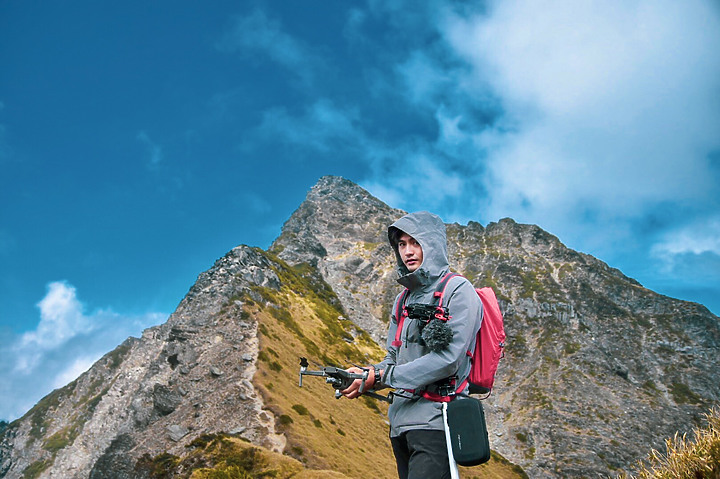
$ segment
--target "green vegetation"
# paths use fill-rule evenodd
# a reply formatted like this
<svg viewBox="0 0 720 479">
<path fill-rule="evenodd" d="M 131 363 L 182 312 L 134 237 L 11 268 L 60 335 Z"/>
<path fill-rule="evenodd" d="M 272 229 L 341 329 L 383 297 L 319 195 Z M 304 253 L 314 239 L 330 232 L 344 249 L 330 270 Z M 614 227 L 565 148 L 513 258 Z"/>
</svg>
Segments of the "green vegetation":
<svg viewBox="0 0 720 479">
<path fill-rule="evenodd" d="M 280 416 L 279 415 L 278 421 L 280 425 L 285 426 L 293 423 L 295 421 L 289 416 L 284 414 Z"/>
<path fill-rule="evenodd" d="M 564 353 L 567 355 L 571 355 L 576 353 L 577 352 L 581 349 L 581 344 L 573 342 L 569 342 L 564 344 Z"/>
<path fill-rule="evenodd" d="M 670 393 L 672 394 L 674 401 L 678 404 L 684 404 L 689 403 L 694 404 L 698 404 L 702 403 L 702 398 L 696 394 L 685 384 L 677 382 L 673 382 L 670 386 Z"/>
<path fill-rule="evenodd" d="M 175 473 L 180 461 L 179 457 L 166 453 L 162 453 L 152 458 L 149 454 L 145 454 L 138 462 L 135 470 L 145 472 L 153 479 L 168 479 L 173 477 L 177 477 Z"/>
<path fill-rule="evenodd" d="M 521 467 L 512 463 L 495 451 L 491 451 L 491 463 L 496 463 L 497 465 L 504 466 L 505 470 L 509 469 L 506 474 L 498 475 L 498 477 L 515 477 L 521 479 L 528 479 L 528 476 Z M 496 471 L 501 468 L 496 466 Z"/>
<path fill-rule="evenodd" d="M 526 458 L 531 460 L 535 457 L 535 453 L 536 451 L 535 447 L 531 447 L 525 451 L 525 456 Z"/>
<path fill-rule="evenodd" d="M 66 427 L 54 434 L 44 441 L 43 448 L 53 454 L 55 454 L 61 449 L 72 443 L 78 434 L 77 429 L 70 427 Z"/>
<path fill-rule="evenodd" d="M 265 302 L 276 305 L 282 304 L 282 298 L 279 296 L 277 291 L 271 288 L 258 286 L 251 286 L 251 290 L 259 295 Z"/>
<path fill-rule="evenodd" d="M 77 379 L 62 388 L 55 390 L 40 400 L 21 420 L 30 416 L 31 420 L 31 427 L 30 434 L 31 440 L 38 440 L 42 438 L 52 422 L 49 413 L 57 408 L 64 399 L 72 395 L 77 385 Z"/>
<path fill-rule="evenodd" d="M 494 277 L 490 271 L 485 271 L 480 282 L 477 286 L 480 287 L 489 287 L 493 289 L 497 293 L 499 289 L 498 285 Z"/>
<path fill-rule="evenodd" d="M 363 242 L 361 245 L 364 250 L 367 251 L 374 251 L 378 246 L 383 245 L 386 243 L 367 242 Z"/>
<path fill-rule="evenodd" d="M 530 403 L 540 408 L 545 409 L 552 410 L 553 408 L 552 400 L 545 394 L 545 390 L 536 384 L 531 385 L 533 386 L 528 387 L 528 398 Z"/>
<path fill-rule="evenodd" d="M 290 313 L 287 309 L 283 308 L 275 307 L 270 307 L 269 310 L 270 314 L 276 318 L 280 323 L 290 331 L 294 333 L 299 337 L 304 336 L 300 326 L 292 317 Z"/>
<path fill-rule="evenodd" d="M 49 467 L 52 461 L 48 460 L 38 460 L 29 465 L 23 472 L 23 479 L 36 479 L 43 472 Z"/>
<path fill-rule="evenodd" d="M 574 272 L 575 268 L 574 264 L 568 263 L 563 263 L 559 268 L 558 273 L 558 277 L 561 281 L 565 279 Z"/>
<path fill-rule="evenodd" d="M 635 474 L 623 474 L 617 477 L 621 479 L 710 479 L 720 477 L 720 408 L 713 408 L 706 416 L 707 423 L 706 427 L 693 429 L 693 439 L 689 439 L 684 435 L 680 436 L 676 434 L 674 438 L 666 440 L 666 453 L 661 453 L 653 449 L 647 459 L 638 464 Z"/>
<path fill-rule="evenodd" d="M 299 415 L 304 416 L 309 414 L 309 413 L 308 409 L 304 406 L 300 404 L 296 404 L 292 406 L 292 409 L 296 411 Z"/>
<path fill-rule="evenodd" d="M 130 340 L 126 340 L 126 341 L 117 347 L 112 351 L 105 356 L 107 360 L 106 364 L 109 369 L 115 369 L 119 367 L 130 352 L 132 345 Z"/>
<path fill-rule="evenodd" d="M 193 440 L 189 445 L 185 447 L 192 448 L 204 448 L 211 442 L 220 436 L 217 434 L 204 434 Z"/>
<path fill-rule="evenodd" d="M 365 406 L 377 413 L 379 414 L 383 414 L 383 413 L 378 406 L 377 402 L 378 401 L 367 396 L 361 396 L 361 401 L 362 399 L 365 404 Z"/>
<path fill-rule="evenodd" d="M 658 392 L 657 386 L 655 384 L 652 380 L 648 379 L 648 380 L 644 382 L 641 386 L 643 390 L 645 390 L 648 394 L 653 395 L 657 394 Z"/>
<path fill-rule="evenodd" d="M 537 275 L 534 271 L 530 271 L 525 273 L 520 273 L 522 284 L 522 290 L 521 297 L 526 298 L 532 298 L 536 293 L 540 293 L 544 290 L 542 283 L 538 280 Z"/>
<path fill-rule="evenodd" d="M 339 474 L 320 471 L 316 474 L 308 472 L 301 462 L 290 457 L 275 453 L 259 446 L 255 446 L 240 439 L 221 434 L 201 436 L 190 444 L 188 453 L 182 457 L 164 453 L 153 457 L 147 454 L 143 456 L 136 466 L 137 475 L 146 475 L 153 479 L 187 478 L 196 479 L 258 479 L 265 478 L 288 479 L 298 477 L 315 478 L 328 477 L 346 477 Z M 291 446 L 291 452 L 299 457 L 305 453 L 301 447 Z"/>
</svg>

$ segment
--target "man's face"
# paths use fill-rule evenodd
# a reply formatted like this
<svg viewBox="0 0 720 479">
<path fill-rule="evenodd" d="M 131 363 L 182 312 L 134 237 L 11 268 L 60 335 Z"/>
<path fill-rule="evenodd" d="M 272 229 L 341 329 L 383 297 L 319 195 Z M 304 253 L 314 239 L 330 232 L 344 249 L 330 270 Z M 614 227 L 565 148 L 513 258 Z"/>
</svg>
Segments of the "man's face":
<svg viewBox="0 0 720 479">
<path fill-rule="evenodd" d="M 413 272 L 419 268 L 423 261 L 423 253 L 422 248 L 418 242 L 411 236 L 405 233 L 400 236 L 398 243 L 398 251 L 402 260 L 409 272 Z"/>
</svg>

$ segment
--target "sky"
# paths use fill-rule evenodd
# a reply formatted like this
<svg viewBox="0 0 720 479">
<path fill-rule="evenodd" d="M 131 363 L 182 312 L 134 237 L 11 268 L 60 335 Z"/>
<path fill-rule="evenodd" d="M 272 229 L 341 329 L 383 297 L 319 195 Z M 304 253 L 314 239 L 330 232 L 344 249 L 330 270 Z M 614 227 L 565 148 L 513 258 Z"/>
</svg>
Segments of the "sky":
<svg viewBox="0 0 720 479">
<path fill-rule="evenodd" d="M 703 304 L 720 315 L 720 6 L 715 0 L 526 0 L 482 1 L 354 0 L 250 1 L 128 0 L 123 2 L 8 0 L 0 1 L 0 419 L 16 420 L 49 392 L 68 383 L 127 338 L 166 321 L 201 272 L 240 243 L 267 248 L 319 177 L 336 174 L 354 181 L 391 206 L 409 211 L 432 210 L 448 222 L 489 224 L 505 217 L 540 226 L 571 248 L 595 256 L 658 293 Z"/>
</svg>

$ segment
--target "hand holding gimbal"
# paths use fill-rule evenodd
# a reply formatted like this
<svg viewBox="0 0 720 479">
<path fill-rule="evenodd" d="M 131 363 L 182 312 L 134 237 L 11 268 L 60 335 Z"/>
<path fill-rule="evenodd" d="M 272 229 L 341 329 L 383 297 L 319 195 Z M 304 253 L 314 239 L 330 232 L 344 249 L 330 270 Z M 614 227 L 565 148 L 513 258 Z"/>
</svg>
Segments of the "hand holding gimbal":
<svg viewBox="0 0 720 479">
<path fill-rule="evenodd" d="M 302 387 L 302 383 L 303 375 L 326 377 L 326 383 L 331 384 L 335 391 L 335 396 L 337 400 L 342 396 L 341 392 L 351 386 L 355 380 L 360 379 L 362 382 L 359 392 L 370 397 L 391 403 L 393 398 L 380 395 L 371 391 L 364 391 L 366 381 L 369 376 L 369 368 L 361 368 L 364 373 L 352 373 L 340 368 L 328 366 L 315 371 L 307 370 L 309 364 L 307 358 L 301 357 L 300 360 L 299 386 Z"/>
</svg>

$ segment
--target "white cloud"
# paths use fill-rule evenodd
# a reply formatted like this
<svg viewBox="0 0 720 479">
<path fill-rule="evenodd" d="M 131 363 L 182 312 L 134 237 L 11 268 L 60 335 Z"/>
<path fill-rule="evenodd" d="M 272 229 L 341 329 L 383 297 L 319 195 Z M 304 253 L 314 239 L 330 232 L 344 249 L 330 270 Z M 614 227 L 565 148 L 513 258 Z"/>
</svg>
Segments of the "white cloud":
<svg viewBox="0 0 720 479">
<path fill-rule="evenodd" d="M 680 225 L 676 228 L 664 233 L 658 241 L 650 248 L 650 255 L 655 271 L 662 274 L 662 279 L 671 292 L 673 288 L 678 289 L 692 287 L 714 292 L 714 298 L 708 300 L 715 302 L 710 305 L 718 315 L 717 304 L 717 292 L 720 288 L 720 216 L 715 215 L 709 219 L 693 221 L 686 225 Z"/>
<path fill-rule="evenodd" d="M 50 282 L 46 295 L 38 304 L 40 319 L 35 329 L 4 341 L 0 346 L 0 419 L 13 419 L 19 417 L 53 389 L 69 383 L 85 371 L 96 361 L 131 336 L 139 336 L 143 329 L 160 323 L 167 318 L 167 314 L 152 312 L 137 316 L 122 315 L 109 310 L 98 310 L 88 314 L 77 296 L 76 289 L 66 282 Z"/>
<path fill-rule="evenodd" d="M 393 162 L 388 160 L 386 156 L 377 167 L 386 170 L 388 177 L 393 178 L 393 182 L 389 184 L 385 181 L 372 180 L 361 183 L 364 188 L 388 204 L 410 211 L 415 211 L 423 209 L 438 211 L 447 200 L 454 200 L 463 189 L 464 179 L 457 173 L 449 169 L 444 169 L 429 157 L 430 149 L 426 155 L 420 145 L 415 145 L 417 150 L 410 149 L 406 151 L 398 150 L 392 156 L 403 159 Z"/>
<path fill-rule="evenodd" d="M 711 253 L 720 257 L 720 215 L 705 221 L 695 223 L 670 232 L 666 233 L 661 241 L 654 245 L 652 250 L 657 256 L 664 257 L 686 254 L 700 255 L 704 253 Z"/>
<path fill-rule="evenodd" d="M 532 218 L 537 222 L 569 222 L 591 208 L 599 214 L 622 219 L 638 216 L 670 197 L 677 202 L 693 203 L 715 193 L 706 155 L 720 144 L 720 109 L 716 99 L 720 80 L 720 59 L 714 46 L 720 43 L 720 23 L 716 11 L 706 2 L 537 2 L 518 0 L 493 3 L 487 14 L 470 18 L 451 17 L 443 27 L 450 47 L 469 64 L 479 89 L 490 87 L 504 108 L 504 114 L 493 126 L 474 133 L 478 150 L 485 152 L 490 170 L 485 182 L 491 194 L 489 215 Z"/>
<path fill-rule="evenodd" d="M 91 331 L 92 325 L 83 314 L 82 307 L 76 296 L 76 289 L 64 282 L 53 282 L 48 285 L 48 291 L 45 297 L 38 303 L 41 319 L 36 330 L 25 333 L 22 337 L 21 347 L 37 348 L 44 350 L 55 348 L 78 334 Z"/>
<path fill-rule="evenodd" d="M 222 51 L 235 52 L 254 52 L 262 55 L 296 75 L 307 82 L 311 81 L 315 74 L 315 70 L 322 65 L 319 57 L 313 52 L 311 48 L 299 39 L 287 33 L 279 21 L 271 18 L 263 10 L 257 9 L 250 14 L 236 18 L 230 30 L 226 32 L 222 38 L 217 44 L 217 48 Z"/>
<path fill-rule="evenodd" d="M 96 362 L 99 357 L 89 356 L 84 356 L 76 359 L 55 377 L 50 387 L 52 389 L 63 387 L 77 378 L 86 371 Z"/>
<path fill-rule="evenodd" d="M 401 92 L 407 96 L 411 102 L 422 106 L 433 107 L 436 103 L 437 98 L 443 94 L 452 84 L 452 78 L 441 64 L 430 54 L 421 50 L 416 50 L 411 53 L 406 61 L 397 67 L 397 72 L 400 78 L 402 86 Z"/>
<path fill-rule="evenodd" d="M 257 131 L 261 136 L 311 148 L 323 152 L 330 151 L 338 140 L 350 140 L 350 145 L 358 142 L 356 134 L 361 134 L 355 124 L 358 120 L 358 112 L 353 108 L 340 108 L 327 99 L 319 99 L 312 104 L 304 111 L 300 115 L 294 116 L 284 108 L 275 108 L 268 110 L 264 113 L 262 121 Z"/>
<path fill-rule="evenodd" d="M 363 36 L 361 31 L 367 19 L 368 14 L 359 8 L 349 9 L 345 26 L 343 32 L 344 37 L 351 43 L 361 43 L 366 41 L 366 38 Z"/>
<path fill-rule="evenodd" d="M 147 149 L 149 154 L 149 160 L 147 164 L 148 168 L 152 170 L 157 169 L 160 165 L 163 159 L 163 151 L 162 147 L 151 139 L 145 131 L 140 131 L 136 137 Z"/>
</svg>

